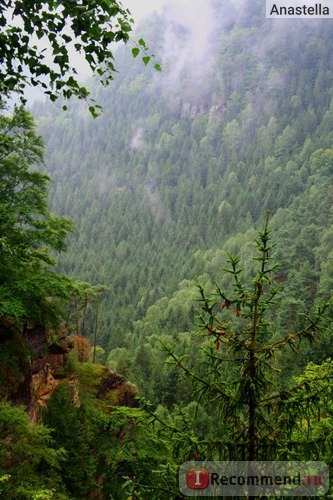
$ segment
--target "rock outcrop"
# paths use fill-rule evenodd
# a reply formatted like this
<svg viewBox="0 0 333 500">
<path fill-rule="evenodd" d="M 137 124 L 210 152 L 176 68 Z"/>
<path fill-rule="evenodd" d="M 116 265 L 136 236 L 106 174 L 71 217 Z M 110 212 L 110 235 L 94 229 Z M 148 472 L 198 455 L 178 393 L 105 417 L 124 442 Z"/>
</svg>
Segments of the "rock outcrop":
<svg viewBox="0 0 333 500">
<path fill-rule="evenodd" d="M 75 348 L 77 355 L 77 360 L 82 363 L 88 361 L 90 349 L 89 342 L 85 337 L 69 335 L 67 329 L 63 327 L 58 332 L 46 330 L 43 326 L 31 322 L 27 323 L 23 331 L 18 331 L 13 322 L 8 319 L 1 319 L 0 324 L 0 394 L 18 404 L 25 406 L 33 422 L 40 422 L 42 411 L 46 406 L 62 380 L 70 386 L 74 404 L 80 406 L 80 393 L 77 379 L 77 375 L 73 369 L 68 370 L 67 361 L 69 353 Z M 92 375 L 96 380 L 96 397 L 105 405 L 137 406 L 135 385 L 125 381 L 123 376 L 100 365 L 95 365 Z"/>
<path fill-rule="evenodd" d="M 105 368 L 100 383 L 97 388 L 97 398 L 102 399 L 107 402 L 114 405 L 133 407 L 138 406 L 138 402 L 136 398 L 136 389 L 135 385 L 129 382 L 126 382 L 123 376 L 113 371 L 111 371 Z"/>
</svg>

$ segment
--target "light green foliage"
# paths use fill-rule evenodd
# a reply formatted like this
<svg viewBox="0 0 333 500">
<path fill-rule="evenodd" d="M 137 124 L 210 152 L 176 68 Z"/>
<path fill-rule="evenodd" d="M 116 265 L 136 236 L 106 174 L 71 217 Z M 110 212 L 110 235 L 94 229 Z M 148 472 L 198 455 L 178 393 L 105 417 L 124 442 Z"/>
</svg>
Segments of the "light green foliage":
<svg viewBox="0 0 333 500">
<path fill-rule="evenodd" d="M 306 411 L 305 415 L 301 413 L 296 415 L 294 432 L 293 437 L 299 443 L 307 442 L 311 443 L 312 449 L 307 455 L 317 456 L 319 460 L 325 461 L 331 468 L 333 465 L 332 459 L 333 441 L 333 396 L 332 392 L 333 384 L 333 366 L 332 359 L 328 359 L 320 365 L 309 363 L 306 368 L 303 374 L 295 378 L 295 389 L 289 393 L 292 400 L 289 410 L 291 413 L 293 404 L 300 406 L 306 407 Z"/>
</svg>

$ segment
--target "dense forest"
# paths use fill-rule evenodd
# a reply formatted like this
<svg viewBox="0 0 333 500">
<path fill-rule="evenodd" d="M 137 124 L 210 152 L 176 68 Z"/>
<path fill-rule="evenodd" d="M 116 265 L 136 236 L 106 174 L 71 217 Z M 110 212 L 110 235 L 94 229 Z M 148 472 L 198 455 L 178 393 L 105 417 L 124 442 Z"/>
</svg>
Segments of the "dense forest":
<svg viewBox="0 0 333 500">
<path fill-rule="evenodd" d="M 40 170 L 30 178 L 24 166 L 15 173 L 21 183 L 33 183 L 30 194 L 16 202 L 22 209 L 23 230 L 2 243 L 4 229 L 0 234 L 2 299 L 0 303 L 2 355 L 0 373 L 0 428 L 4 451 L 0 451 L 0 493 L 4 499 L 181 498 L 177 484 L 178 467 L 187 460 L 319 460 L 332 467 L 333 445 L 332 363 L 333 205 L 333 34 L 330 20 L 266 20 L 264 1 L 210 1 L 201 26 L 184 17 L 172 21 L 166 11 L 146 19 L 138 29 L 137 38 L 148 43 L 162 67 L 162 72 L 134 57 L 125 46 L 116 50 L 117 74 L 108 87 L 88 81 L 93 98 L 104 108 L 98 119 L 91 116 L 85 100 L 69 101 L 64 112 L 61 103 L 36 102 L 30 107 L 37 129 L 30 114 L 21 109 L 13 119 L 2 117 L 2 144 L 8 145 L 15 129 L 15 153 Z M 6 401 L 26 404 L 20 373 L 29 369 L 26 360 L 40 335 L 44 338 L 32 367 L 43 350 L 68 361 L 46 380 L 57 379 L 46 405 L 35 395 L 27 413 Z M 33 249 L 28 248 L 23 231 L 32 219 L 27 214 L 36 192 L 41 194 L 32 210 L 46 220 L 34 222 L 34 231 L 44 231 Z M 8 229 L 15 214 L 8 197 L 16 195 L 15 184 L 8 180 L 0 212 L 1 224 Z M 54 180 L 50 185 L 49 212 L 45 203 L 49 176 Z M 24 317 L 25 327 L 22 336 L 14 324 Z M 12 164 L 0 156 L 4 169 L 12 172 Z M 39 393 L 43 383 L 36 377 L 34 390 Z M 319 498 L 332 498 L 326 488 Z M 205 30 L 205 17 L 213 24 Z M 57 268 L 50 270 L 56 255 Z M 40 245 L 48 247 L 41 256 Z"/>
<path fill-rule="evenodd" d="M 272 213 L 271 226 L 277 246 L 276 260 L 281 260 L 280 279 L 284 284 L 284 298 L 278 313 L 278 323 L 290 329 L 297 328 L 298 315 L 311 309 L 318 297 L 330 298 L 330 238 L 332 201 L 330 183 L 332 163 L 332 79 L 331 28 L 329 23 L 319 22 L 277 23 L 266 21 L 260 16 L 262 5 L 257 1 L 257 10 L 236 12 L 226 22 L 224 9 L 215 6 L 216 25 L 223 28 L 211 41 L 207 35 L 205 54 L 200 54 L 199 68 L 193 69 L 191 59 L 185 60 L 181 68 L 172 53 L 165 62 L 163 74 L 157 75 L 119 54 L 119 74 L 110 89 L 96 91 L 98 101 L 103 104 L 104 114 L 94 121 L 83 105 L 76 105 L 67 113 L 44 105 L 34 106 L 39 128 L 47 144 L 47 171 L 55 181 L 52 190 L 52 209 L 74 220 L 77 231 L 59 262 L 61 271 L 93 284 L 102 283 L 111 289 L 103 296 L 99 314 L 98 343 L 113 364 L 127 361 L 136 370 L 134 361 L 140 354 L 149 358 L 158 345 L 158 337 L 163 334 L 171 336 L 195 329 L 195 277 L 207 284 L 220 278 L 227 250 L 251 261 L 251 242 L 264 221 L 267 209 Z M 153 46 L 163 49 L 163 20 L 157 17 L 145 22 L 143 33 Z M 166 23 L 167 39 L 185 49 L 191 37 L 188 26 Z M 332 355 L 329 345 L 324 346 L 325 355 Z M 95 318 L 91 311 L 90 332 Z M 308 352 L 304 360 L 312 359 Z"/>
</svg>

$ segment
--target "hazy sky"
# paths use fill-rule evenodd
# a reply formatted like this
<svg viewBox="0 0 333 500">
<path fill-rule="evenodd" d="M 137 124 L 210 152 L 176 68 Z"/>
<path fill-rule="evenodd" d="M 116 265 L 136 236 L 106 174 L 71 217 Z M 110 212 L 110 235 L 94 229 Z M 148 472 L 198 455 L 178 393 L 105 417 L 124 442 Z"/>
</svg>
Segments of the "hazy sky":
<svg viewBox="0 0 333 500">
<path fill-rule="evenodd" d="M 155 11 L 161 11 L 162 7 L 168 0 L 124 0 L 121 2 L 124 7 L 129 8 L 132 14 L 135 21 L 138 21 L 147 16 Z"/>
</svg>

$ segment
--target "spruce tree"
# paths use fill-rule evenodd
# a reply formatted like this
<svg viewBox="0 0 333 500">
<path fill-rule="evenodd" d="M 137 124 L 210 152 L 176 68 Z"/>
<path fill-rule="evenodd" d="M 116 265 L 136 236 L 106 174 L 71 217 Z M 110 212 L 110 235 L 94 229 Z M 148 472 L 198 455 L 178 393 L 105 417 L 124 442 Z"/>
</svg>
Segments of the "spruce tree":
<svg viewBox="0 0 333 500">
<path fill-rule="evenodd" d="M 321 367 L 311 364 L 303 376 L 284 384 L 279 361 L 287 348 L 297 351 L 303 341 L 314 342 L 320 330 L 320 323 L 325 314 L 326 306 L 318 304 L 314 315 L 303 315 L 300 328 L 296 331 L 283 333 L 276 331 L 275 312 L 283 293 L 281 285 L 274 280 L 274 275 L 279 266 L 273 259 L 274 246 L 271 241 L 270 231 L 268 227 L 269 213 L 263 228 L 255 242 L 257 250 L 256 271 L 248 285 L 244 282 L 238 258 L 228 254 L 229 267 L 223 270 L 231 276 L 232 286 L 228 292 L 216 284 L 213 293 L 207 293 L 204 287 L 198 283 L 201 307 L 199 315 L 200 333 L 205 338 L 201 348 L 201 364 L 193 369 L 186 357 L 178 357 L 170 347 L 164 346 L 172 362 L 192 381 L 197 402 L 208 409 L 212 423 L 205 439 L 193 440 L 192 451 L 181 457 L 184 461 L 189 460 L 251 461 L 328 460 L 332 453 L 332 432 L 326 433 L 322 430 L 328 427 L 332 417 L 332 387 L 333 365 L 329 359 Z M 184 435 L 184 449 L 188 435 Z"/>
</svg>

